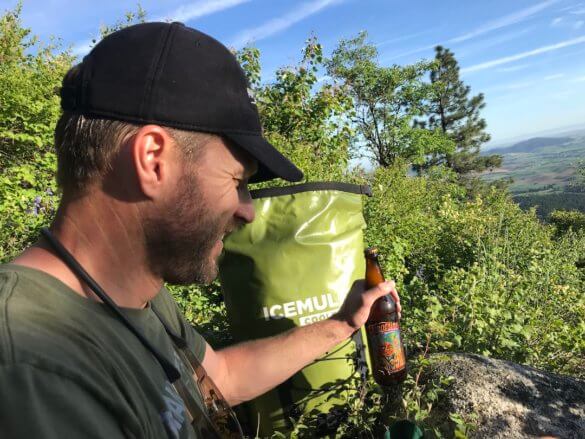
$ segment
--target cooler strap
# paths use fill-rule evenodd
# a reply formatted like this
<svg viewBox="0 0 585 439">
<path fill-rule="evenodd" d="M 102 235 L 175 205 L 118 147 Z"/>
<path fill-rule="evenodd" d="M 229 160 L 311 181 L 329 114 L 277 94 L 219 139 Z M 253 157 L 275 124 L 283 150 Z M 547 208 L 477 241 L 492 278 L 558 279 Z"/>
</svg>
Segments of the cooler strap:
<svg viewBox="0 0 585 439">
<path fill-rule="evenodd" d="M 277 391 L 281 406 L 282 407 L 287 428 L 291 429 L 293 428 L 292 419 L 294 419 L 296 415 L 295 410 L 296 407 L 293 401 L 292 390 L 294 388 L 293 381 L 293 376 L 278 386 Z M 351 338 L 355 345 L 356 350 L 355 355 L 355 361 L 356 369 L 359 374 L 363 384 L 366 383 L 368 375 L 368 367 L 366 357 L 365 346 L 362 334 L 362 328 L 353 334 Z"/>
</svg>

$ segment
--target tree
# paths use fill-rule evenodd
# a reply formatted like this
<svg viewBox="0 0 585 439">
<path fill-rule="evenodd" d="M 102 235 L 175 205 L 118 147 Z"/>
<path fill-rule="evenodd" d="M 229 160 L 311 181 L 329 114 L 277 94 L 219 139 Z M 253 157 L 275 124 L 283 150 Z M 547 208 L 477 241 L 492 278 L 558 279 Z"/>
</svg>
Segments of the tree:
<svg viewBox="0 0 585 439">
<path fill-rule="evenodd" d="M 439 129 L 455 142 L 456 148 L 455 152 L 444 154 L 434 154 L 429 163 L 431 165 L 444 163 L 459 174 L 467 174 L 473 171 L 482 171 L 500 166 L 503 158 L 498 155 L 480 156 L 480 149 L 483 144 L 490 140 L 490 135 L 485 132 L 486 126 L 485 120 L 480 117 L 480 112 L 485 106 L 484 95 L 480 94 L 469 97 L 470 87 L 464 84 L 459 75 L 459 67 L 453 53 L 441 46 L 437 46 L 434 67 L 429 74 L 433 90 L 429 109 L 428 120 L 420 124 L 431 130 Z"/>
<path fill-rule="evenodd" d="M 55 90 L 60 84 L 61 79 L 71 64 L 73 58 L 68 51 L 61 52 L 58 46 L 53 44 L 42 45 L 30 30 L 22 26 L 20 16 L 23 4 L 19 3 L 13 10 L 6 11 L 0 18 L 0 169 L 6 169 L 9 165 L 29 161 L 37 154 L 45 154 L 51 149 L 54 124 L 60 115 L 59 97 Z"/>
<path fill-rule="evenodd" d="M 555 210 L 549 215 L 548 221 L 556 227 L 557 234 L 561 235 L 566 233 L 570 230 L 576 231 L 581 230 L 585 230 L 585 213 L 574 210 L 570 211 L 564 210 Z"/>
<path fill-rule="evenodd" d="M 124 28 L 135 24 L 142 23 L 146 22 L 147 17 L 147 13 L 140 3 L 137 2 L 136 11 L 130 11 L 126 12 L 124 18 L 117 21 L 112 25 L 101 25 L 99 31 L 99 39 L 93 38 L 90 46 L 93 48 L 100 40 L 104 38 L 108 35 Z"/>
<path fill-rule="evenodd" d="M 265 136 L 304 171 L 307 180 L 347 180 L 348 176 L 349 146 L 352 130 L 347 116 L 352 108 L 352 100 L 336 85 L 319 82 L 317 74 L 323 67 L 322 47 L 315 38 L 311 37 L 306 41 L 302 51 L 302 58 L 297 65 L 277 69 L 275 81 L 261 84 L 259 53 L 258 49 L 250 47 L 244 48 L 236 54 L 247 76 L 250 87 L 257 104 Z"/>
<path fill-rule="evenodd" d="M 575 170 L 576 170 L 575 174 L 565 189 L 565 192 L 572 192 L 585 193 L 585 160 L 579 160 L 575 165 Z"/>
<path fill-rule="evenodd" d="M 455 150 L 452 142 L 439 128 L 425 129 L 416 125 L 416 120 L 426 114 L 428 100 L 433 89 L 421 79 L 431 69 L 431 63 L 421 62 L 412 65 L 384 67 L 378 64 L 376 47 L 366 42 L 367 33 L 363 32 L 354 38 L 341 41 L 327 64 L 329 75 L 341 82 L 353 100 L 355 109 L 352 118 L 358 135 L 354 140 L 354 153 L 359 157 L 366 157 L 372 159 L 381 166 L 388 167 L 400 158 L 412 164 L 423 164 L 428 155 L 443 155 Z"/>
</svg>

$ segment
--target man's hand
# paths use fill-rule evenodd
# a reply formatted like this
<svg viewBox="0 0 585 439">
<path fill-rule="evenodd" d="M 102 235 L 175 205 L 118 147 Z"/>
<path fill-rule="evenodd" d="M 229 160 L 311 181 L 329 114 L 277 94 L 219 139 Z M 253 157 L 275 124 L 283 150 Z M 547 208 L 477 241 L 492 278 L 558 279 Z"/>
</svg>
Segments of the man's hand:
<svg viewBox="0 0 585 439">
<path fill-rule="evenodd" d="M 342 321 L 347 324 L 352 332 L 357 330 L 366 323 L 373 303 L 379 298 L 389 293 L 396 304 L 396 309 L 400 318 L 401 309 L 400 300 L 394 281 L 387 281 L 369 290 L 365 290 L 365 280 L 359 280 L 354 283 L 339 311 L 330 318 Z"/>
</svg>

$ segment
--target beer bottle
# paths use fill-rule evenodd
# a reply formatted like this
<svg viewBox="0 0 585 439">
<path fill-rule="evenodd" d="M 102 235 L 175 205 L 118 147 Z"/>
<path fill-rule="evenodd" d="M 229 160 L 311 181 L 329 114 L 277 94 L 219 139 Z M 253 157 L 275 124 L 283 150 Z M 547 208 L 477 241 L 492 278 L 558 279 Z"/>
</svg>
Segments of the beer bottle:
<svg viewBox="0 0 585 439">
<path fill-rule="evenodd" d="M 376 300 L 372 306 L 366 326 L 370 359 L 374 378 L 379 385 L 388 386 L 403 381 L 406 377 L 406 357 L 401 335 L 396 304 L 389 294 Z M 365 250 L 366 266 L 366 284 L 368 289 L 372 288 L 385 281 L 378 259 L 378 248 L 369 248 Z"/>
</svg>

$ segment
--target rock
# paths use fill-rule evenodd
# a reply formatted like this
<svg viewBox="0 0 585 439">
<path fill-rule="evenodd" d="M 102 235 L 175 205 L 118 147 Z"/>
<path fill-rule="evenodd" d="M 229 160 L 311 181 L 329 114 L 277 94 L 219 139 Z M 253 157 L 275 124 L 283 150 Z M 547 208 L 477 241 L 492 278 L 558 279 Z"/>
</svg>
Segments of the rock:
<svg viewBox="0 0 585 439">
<path fill-rule="evenodd" d="M 431 423 L 451 436 L 453 424 L 448 422 L 449 414 L 455 412 L 468 420 L 474 413 L 477 415 L 476 430 L 467 434 L 472 438 L 535 438 L 552 437 L 566 439 L 576 438 L 585 439 L 585 381 L 567 376 L 557 375 L 507 361 L 497 360 L 471 354 L 449 354 L 442 360 L 436 361 L 429 378 L 444 376 L 450 376 L 454 378 L 452 383 L 431 412 Z"/>
</svg>

